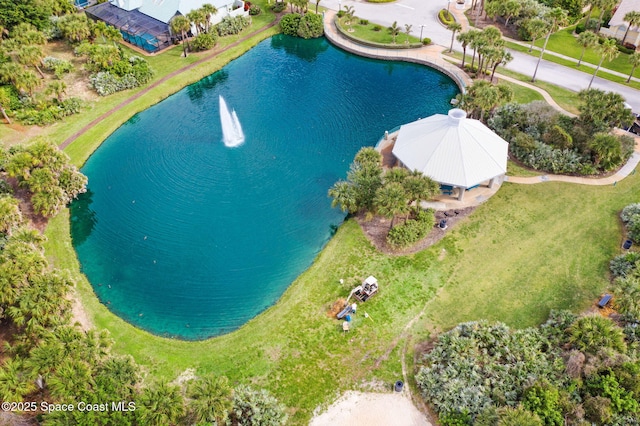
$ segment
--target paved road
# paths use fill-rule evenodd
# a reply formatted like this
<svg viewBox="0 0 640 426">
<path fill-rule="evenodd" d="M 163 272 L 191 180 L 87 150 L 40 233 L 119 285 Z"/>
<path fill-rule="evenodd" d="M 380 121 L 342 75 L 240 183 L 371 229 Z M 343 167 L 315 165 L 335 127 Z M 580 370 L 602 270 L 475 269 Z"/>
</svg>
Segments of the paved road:
<svg viewBox="0 0 640 426">
<path fill-rule="evenodd" d="M 404 31 L 404 24 L 412 25 L 411 34 L 419 37 L 422 30 L 422 37 L 430 37 L 434 43 L 448 47 L 451 42 L 451 32 L 438 22 L 437 13 L 448 5 L 446 0 L 400 0 L 390 3 L 369 3 L 363 0 L 322 0 L 320 5 L 330 9 L 337 10 L 346 6 L 354 6 L 356 16 L 389 27 L 395 20 Z M 549 82 L 574 91 L 582 90 L 588 86 L 592 74 L 579 71 L 571 67 L 567 67 L 543 60 L 539 67 L 537 75 L 538 80 Z M 620 93 L 633 108 L 633 112 L 640 113 L 640 91 L 596 77 L 591 87 Z M 508 69 L 527 75 L 532 76 L 537 62 L 537 58 L 520 52 L 511 51 L 514 58 L 507 66 Z M 454 44 L 454 49 L 462 51 L 457 40 Z M 454 8 L 456 3 L 451 3 L 450 8 Z M 398 40 L 402 40 L 401 34 Z"/>
</svg>

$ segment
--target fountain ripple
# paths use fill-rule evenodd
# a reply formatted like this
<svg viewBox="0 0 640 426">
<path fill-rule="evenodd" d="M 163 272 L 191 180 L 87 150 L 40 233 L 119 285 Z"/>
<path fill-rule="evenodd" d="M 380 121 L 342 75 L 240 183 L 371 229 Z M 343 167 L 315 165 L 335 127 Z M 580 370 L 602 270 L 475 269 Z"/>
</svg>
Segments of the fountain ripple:
<svg viewBox="0 0 640 426">
<path fill-rule="evenodd" d="M 449 99 L 459 93 L 453 82 L 441 74 L 416 64 L 386 63 L 352 56 L 327 44 L 325 40 L 301 40 L 279 35 L 262 43 L 198 85 L 186 89 L 134 117 L 107 139 L 82 169 L 88 175 L 90 192 L 72 205 L 72 236 L 81 265 L 101 301 L 122 318 L 156 334 L 189 339 L 201 339 L 233 331 L 275 302 L 296 277 L 308 267 L 344 217 L 338 209 L 331 209 L 327 191 L 336 180 L 345 177 L 350 162 L 360 147 L 374 144 L 387 129 L 431 114 L 447 112 Z M 239 113 L 247 142 L 239 149 L 228 149 L 223 143 L 218 103 L 221 95 Z"/>
</svg>

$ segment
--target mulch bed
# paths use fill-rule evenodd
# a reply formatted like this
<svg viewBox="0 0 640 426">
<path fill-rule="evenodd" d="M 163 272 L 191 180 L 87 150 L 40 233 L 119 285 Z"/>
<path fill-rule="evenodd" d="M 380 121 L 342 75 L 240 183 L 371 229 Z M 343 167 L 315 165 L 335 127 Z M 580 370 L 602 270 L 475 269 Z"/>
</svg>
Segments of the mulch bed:
<svg viewBox="0 0 640 426">
<path fill-rule="evenodd" d="M 474 211 L 476 207 L 466 207 L 468 208 L 443 211 L 437 211 L 435 215 L 436 221 L 436 225 L 426 237 L 410 247 L 403 249 L 394 249 L 387 244 L 386 237 L 390 227 L 390 220 L 380 216 L 376 216 L 369 220 L 367 220 L 364 214 L 359 214 L 356 219 L 366 236 L 377 249 L 381 252 L 388 255 L 404 255 L 417 253 L 427 248 L 436 243 L 444 237 L 448 231 L 454 227 L 460 220 L 466 217 Z M 441 229 L 437 225 L 441 219 L 447 219 L 447 229 Z"/>
</svg>

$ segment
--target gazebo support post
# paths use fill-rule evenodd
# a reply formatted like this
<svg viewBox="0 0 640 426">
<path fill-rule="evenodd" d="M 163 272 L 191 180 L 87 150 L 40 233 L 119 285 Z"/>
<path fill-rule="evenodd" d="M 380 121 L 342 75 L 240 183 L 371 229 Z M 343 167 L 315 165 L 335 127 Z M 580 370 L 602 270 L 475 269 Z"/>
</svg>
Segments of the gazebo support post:
<svg viewBox="0 0 640 426">
<path fill-rule="evenodd" d="M 491 179 L 490 180 L 488 186 L 488 188 L 493 188 L 493 187 L 495 183 L 496 179 L 495 177 Z"/>
<path fill-rule="evenodd" d="M 462 187 L 458 187 L 458 198 L 457 196 L 458 201 L 463 201 L 464 195 L 466 191 L 466 188 Z"/>
</svg>

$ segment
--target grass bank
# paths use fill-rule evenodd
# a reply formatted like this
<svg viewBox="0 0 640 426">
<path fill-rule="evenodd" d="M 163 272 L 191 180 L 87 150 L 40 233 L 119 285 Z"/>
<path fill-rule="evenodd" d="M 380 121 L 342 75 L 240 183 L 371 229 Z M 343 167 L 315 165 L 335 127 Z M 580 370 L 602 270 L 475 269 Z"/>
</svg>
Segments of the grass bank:
<svg viewBox="0 0 640 426">
<path fill-rule="evenodd" d="M 410 330 L 408 339 L 413 342 L 424 340 L 433 328 L 446 329 L 459 322 L 483 318 L 503 321 L 512 326 L 523 327 L 537 324 L 545 319 L 550 309 L 584 310 L 608 285 L 608 262 L 619 249 L 621 237 L 617 213 L 626 204 L 637 201 L 640 196 L 640 176 L 636 174 L 613 186 L 605 187 L 552 183 L 533 185 L 504 184 L 496 196 L 480 207 L 438 244 L 416 255 L 395 257 L 382 255 L 372 247 L 354 221 L 346 221 L 309 269 L 294 282 L 277 304 L 234 333 L 201 342 L 186 342 L 156 337 L 133 327 L 109 312 L 96 298 L 89 284 L 81 274 L 69 237 L 68 213 L 59 214 L 47 229 L 47 252 L 59 267 L 70 269 L 78 281 L 78 292 L 96 326 L 110 331 L 115 341 L 115 352 L 131 355 L 148 370 L 151 377 L 172 379 L 186 368 L 193 367 L 200 373 L 213 372 L 229 376 L 234 383 L 242 382 L 266 387 L 292 409 L 293 424 L 306 424 L 316 406 L 330 402 L 342 391 L 348 389 L 368 389 L 373 383 L 388 386 L 401 376 L 400 347 L 404 341 L 399 337 L 410 320 L 425 312 Z M 329 306 L 369 274 L 377 276 L 381 284 L 380 294 L 361 306 L 350 333 L 342 333 L 339 322 L 326 316 Z M 370 313 L 371 319 L 363 318 L 363 311 Z"/>
</svg>

